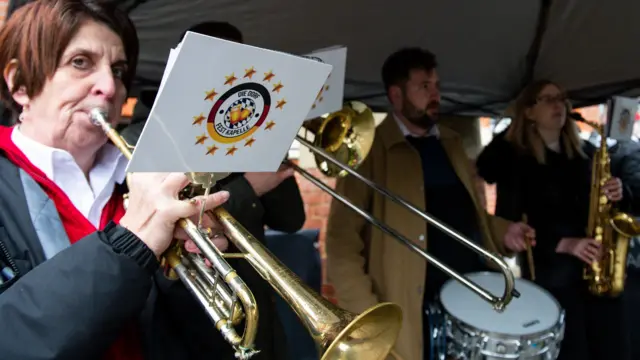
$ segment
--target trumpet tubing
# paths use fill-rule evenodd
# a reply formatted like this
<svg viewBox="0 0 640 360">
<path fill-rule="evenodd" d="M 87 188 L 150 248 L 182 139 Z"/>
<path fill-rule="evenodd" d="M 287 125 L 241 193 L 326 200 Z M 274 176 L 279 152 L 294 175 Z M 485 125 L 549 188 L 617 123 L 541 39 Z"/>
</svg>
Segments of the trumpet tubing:
<svg viewBox="0 0 640 360">
<path fill-rule="evenodd" d="M 389 303 L 381 303 L 358 315 L 353 314 L 337 307 L 324 298 L 319 296 L 286 267 L 254 237 L 242 235 L 240 224 L 224 209 L 215 216 L 225 228 L 230 230 L 227 236 L 245 254 L 245 258 L 294 310 L 314 339 L 323 360 L 336 359 L 384 359 L 391 350 L 399 332 L 402 319 L 401 309 L 397 305 Z"/>
<path fill-rule="evenodd" d="M 502 296 L 496 296 L 446 265 L 416 245 L 397 231 L 341 196 L 317 178 L 295 164 L 289 163 L 302 176 L 363 217 L 370 223 L 397 240 L 424 258 L 436 267 L 465 286 L 492 305 L 496 311 L 502 312 L 514 297 L 520 297 L 515 287 L 515 278 L 508 264 L 498 255 L 484 249 L 432 216 L 420 210 L 412 204 L 363 176 L 355 170 L 364 160 L 370 151 L 374 140 L 375 125 L 372 111 L 364 104 L 351 101 L 343 109 L 326 117 L 306 122 L 302 128 L 315 135 L 313 142 L 300 135 L 296 136 L 297 141 L 314 153 L 317 165 L 326 176 L 335 177 L 352 176 L 379 193 L 419 216 L 471 250 L 483 256 L 498 266 L 505 279 L 505 289 Z M 333 131 L 327 131 L 327 129 L 338 129 Z"/>
<path fill-rule="evenodd" d="M 391 303 L 381 303 L 357 315 L 339 308 L 314 292 L 286 267 L 222 207 L 207 212 L 220 222 L 228 239 L 240 250 L 240 254 L 222 254 L 199 227 L 188 219 L 181 219 L 178 223 L 201 251 L 203 256 L 211 262 L 211 268 L 207 267 L 199 255 L 187 253 L 180 242 L 176 242 L 163 255 L 163 260 L 199 302 L 227 342 L 234 347 L 238 359 L 249 359 L 259 352 L 253 344 L 257 330 L 257 323 L 259 318 L 258 307 L 251 291 L 225 259 L 225 257 L 240 257 L 249 262 L 252 266 L 292 308 L 313 337 L 322 360 L 383 360 L 390 353 L 399 333 L 402 321 L 402 312 L 399 306 Z M 131 146 L 111 127 L 100 109 L 94 109 L 91 114 L 93 121 L 102 128 L 112 142 L 130 159 L 132 155 Z M 192 183 L 205 184 L 206 173 L 189 173 Z M 234 328 L 244 319 L 244 331 L 240 335 Z M 197 192 L 192 188 L 185 192 L 193 195 Z"/>
</svg>

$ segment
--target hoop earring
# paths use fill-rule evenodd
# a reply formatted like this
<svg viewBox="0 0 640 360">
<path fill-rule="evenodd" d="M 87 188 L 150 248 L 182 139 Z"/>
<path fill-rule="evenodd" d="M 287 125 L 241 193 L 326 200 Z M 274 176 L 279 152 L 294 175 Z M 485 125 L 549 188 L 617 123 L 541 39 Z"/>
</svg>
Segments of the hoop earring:
<svg viewBox="0 0 640 360">
<path fill-rule="evenodd" d="M 21 122 L 23 122 L 24 118 L 24 112 L 21 112 L 18 117 L 18 121 Z"/>
</svg>

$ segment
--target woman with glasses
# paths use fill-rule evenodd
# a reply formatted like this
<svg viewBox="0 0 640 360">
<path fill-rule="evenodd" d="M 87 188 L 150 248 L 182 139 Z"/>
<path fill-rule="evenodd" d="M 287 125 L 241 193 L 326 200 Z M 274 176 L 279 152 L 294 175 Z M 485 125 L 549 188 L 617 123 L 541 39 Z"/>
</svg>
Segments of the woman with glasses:
<svg viewBox="0 0 640 360">
<path fill-rule="evenodd" d="M 551 81 L 541 80 L 527 86 L 516 101 L 511 125 L 484 149 L 477 161 L 479 175 L 490 183 L 496 183 L 502 190 L 497 202 L 501 202 L 501 216 L 514 221 L 521 220 L 525 215 L 536 233 L 536 240 L 532 243 L 536 283 L 549 291 L 559 302 L 566 313 L 566 328 L 559 359 L 581 359 L 586 360 L 629 359 L 628 353 L 629 343 L 623 322 L 624 317 L 621 299 L 610 299 L 591 295 L 582 276 L 584 266 L 597 260 L 601 255 L 600 245 L 593 239 L 586 238 L 590 194 L 591 170 L 591 159 L 596 149 L 593 145 L 580 139 L 577 125 L 569 118 L 570 106 L 561 87 Z M 622 182 L 614 176 L 603 186 L 604 194 L 616 204 L 624 198 Z M 527 250 L 523 240 L 505 241 L 506 247 L 517 253 Z M 527 265 L 523 266 L 523 277 L 531 279 Z"/>
</svg>

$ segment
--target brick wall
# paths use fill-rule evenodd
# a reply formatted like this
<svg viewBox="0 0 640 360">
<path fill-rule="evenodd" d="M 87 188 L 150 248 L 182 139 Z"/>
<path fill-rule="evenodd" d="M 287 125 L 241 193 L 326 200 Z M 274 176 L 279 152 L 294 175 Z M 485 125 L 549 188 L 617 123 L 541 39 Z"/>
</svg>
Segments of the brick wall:
<svg viewBox="0 0 640 360">
<path fill-rule="evenodd" d="M 297 173 L 295 175 L 300 189 L 305 208 L 306 217 L 306 221 L 303 227 L 305 229 L 320 229 L 319 240 L 319 247 L 322 263 L 322 281 L 323 283 L 322 294 L 335 303 L 333 287 L 326 282 L 325 265 L 325 261 L 326 257 L 324 249 L 324 243 L 326 226 L 329 209 L 332 199 L 331 195 L 323 191 L 318 187 Z M 333 188 L 337 179 L 327 178 L 316 168 L 310 168 L 306 170 Z"/>
</svg>

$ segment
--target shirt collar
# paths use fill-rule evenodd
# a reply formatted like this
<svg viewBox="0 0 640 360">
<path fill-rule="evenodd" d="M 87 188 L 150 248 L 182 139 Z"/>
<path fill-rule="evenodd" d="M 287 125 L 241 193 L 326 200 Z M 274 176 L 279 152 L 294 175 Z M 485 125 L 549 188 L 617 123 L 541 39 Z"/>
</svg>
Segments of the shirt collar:
<svg viewBox="0 0 640 360">
<path fill-rule="evenodd" d="M 412 133 L 408 130 L 406 126 L 394 112 L 392 112 L 392 115 L 402 133 L 404 137 L 421 137 Z M 434 136 L 437 138 L 441 137 L 440 136 L 440 132 L 438 126 L 434 124 L 429 130 L 423 137 L 427 137 Z"/>
<path fill-rule="evenodd" d="M 19 127 L 15 126 L 12 131 L 11 138 L 15 145 L 20 149 L 33 165 L 39 169 L 50 179 L 55 182 L 57 173 L 64 170 L 64 168 L 72 164 L 76 166 L 75 159 L 67 151 L 50 147 L 42 144 L 26 136 L 20 132 Z M 128 162 L 126 158 L 114 145 L 107 143 L 100 151 L 96 160 L 96 165 L 109 169 L 112 175 L 112 179 L 117 183 L 123 183 L 126 176 L 126 169 Z"/>
</svg>

